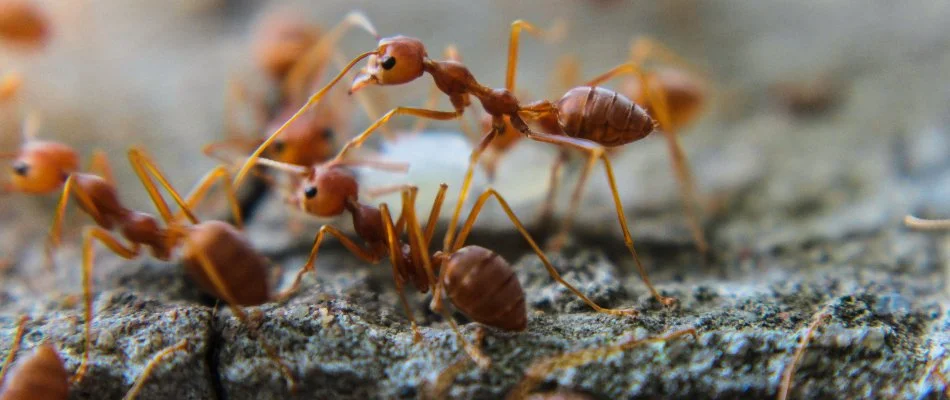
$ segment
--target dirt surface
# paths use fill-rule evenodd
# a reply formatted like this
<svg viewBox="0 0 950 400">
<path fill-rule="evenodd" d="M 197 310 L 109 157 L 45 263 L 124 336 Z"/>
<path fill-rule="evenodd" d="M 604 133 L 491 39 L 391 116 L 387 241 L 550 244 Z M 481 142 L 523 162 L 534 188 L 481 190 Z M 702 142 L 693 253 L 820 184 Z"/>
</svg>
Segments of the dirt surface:
<svg viewBox="0 0 950 400">
<path fill-rule="evenodd" d="M 711 108 L 683 139 L 704 198 L 711 255 L 706 260 L 692 247 L 661 136 L 634 143 L 617 158 L 615 168 L 638 250 L 660 292 L 680 299 L 677 309 L 665 309 L 649 295 L 623 245 L 601 170 L 596 171 L 570 247 L 549 255 L 564 278 L 605 307 L 639 309 L 638 319 L 597 314 L 552 279 L 494 205 L 480 219 L 470 243 L 496 249 L 512 263 L 527 294 L 529 330 L 517 335 L 488 329 L 483 347 L 494 363 L 487 371 L 469 365 L 451 382 L 450 398 L 497 398 L 512 388 L 532 361 L 554 354 L 693 327 L 699 338 L 647 346 L 552 374 L 542 382 L 542 389 L 567 388 L 599 398 L 772 398 L 806 326 L 823 310 L 830 315 L 814 336 L 795 377 L 791 398 L 947 398 L 941 381 L 927 371 L 933 361 L 941 372 L 950 367 L 943 359 L 950 346 L 946 279 L 950 247 L 947 234 L 910 232 L 899 224 L 905 213 L 934 217 L 950 215 L 950 138 L 948 112 L 950 69 L 950 4 L 867 2 L 711 2 L 679 0 L 645 8 L 608 1 L 451 3 L 411 3 L 329 2 L 322 9 L 304 8 L 303 15 L 330 26 L 350 8 L 364 8 L 383 34 L 402 33 L 422 37 L 433 55 L 455 42 L 478 79 L 499 86 L 510 20 L 524 18 L 542 24 L 567 15 L 572 32 L 558 49 L 525 40 L 519 85 L 546 96 L 547 74 L 557 55 L 567 51 L 583 56 L 583 76 L 592 76 L 625 59 L 629 39 L 641 33 L 656 37 L 705 69 L 714 85 Z M 43 134 L 87 149 L 107 148 L 130 204 L 153 211 L 125 163 L 123 150 L 134 143 L 145 145 L 176 184 L 184 188 L 215 164 L 201 157 L 197 147 L 221 135 L 223 92 L 229 75 L 252 72 L 246 53 L 250 27 L 269 6 L 240 0 L 199 12 L 135 2 L 96 2 L 72 9 L 50 6 L 63 30 L 46 55 L 11 55 L 8 64 L 26 72 L 25 103 L 39 108 L 45 116 Z M 424 340 L 415 344 L 386 263 L 365 265 L 331 242 L 320 253 L 317 277 L 308 276 L 300 293 L 287 302 L 249 308 L 253 329 L 275 348 L 301 382 L 295 398 L 417 398 L 440 373 L 463 355 L 449 325 L 430 311 L 424 294 L 410 297 Z M 94 344 L 90 374 L 73 388 L 72 398 L 120 398 L 154 353 L 187 337 L 190 351 L 170 358 L 151 377 L 140 398 L 289 398 L 287 385 L 249 331 L 226 309 L 219 310 L 183 276 L 180 265 L 149 260 L 123 261 L 99 248 L 96 260 Z M 86 218 L 70 217 L 72 229 L 52 271 L 43 268 L 42 245 L 55 200 L 8 194 L 1 205 L 3 256 L 15 262 L 0 272 L 0 349 L 7 353 L 19 314 L 30 314 L 25 349 L 47 339 L 58 345 L 71 372 L 78 366 L 82 343 L 79 236 Z M 303 263 L 318 222 L 287 228 L 296 217 L 273 195 L 246 230 L 253 243 L 283 269 L 276 273 L 282 286 Z M 546 181 L 552 150 L 524 143 L 503 166 L 496 187 L 515 202 L 518 215 L 531 223 Z M 828 81 L 835 99 L 822 111 L 791 107 L 775 87 L 800 88 Z M 382 90 L 392 104 L 420 105 L 430 81 L 401 90 Z M 373 39 L 353 34 L 341 47 L 348 57 L 370 48 Z M 443 167 L 413 160 L 414 172 Z M 476 324 L 466 323 L 461 330 L 471 340 Z M 565 181 L 576 180 L 577 168 L 571 167 Z M 351 126 L 366 126 L 361 116 Z M 558 204 L 566 208 L 567 190 Z"/>
</svg>

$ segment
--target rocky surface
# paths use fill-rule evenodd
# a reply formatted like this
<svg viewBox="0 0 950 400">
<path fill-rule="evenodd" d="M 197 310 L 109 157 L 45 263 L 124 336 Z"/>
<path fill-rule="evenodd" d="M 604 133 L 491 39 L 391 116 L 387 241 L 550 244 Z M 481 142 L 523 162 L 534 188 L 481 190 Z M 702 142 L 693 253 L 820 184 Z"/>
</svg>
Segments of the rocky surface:
<svg viewBox="0 0 950 400">
<path fill-rule="evenodd" d="M 695 327 L 700 337 L 641 347 L 613 357 L 552 374 L 541 388 L 565 388 L 601 398 L 772 398 L 803 332 L 816 313 L 826 309 L 831 316 L 819 327 L 795 376 L 791 398 L 946 398 L 944 385 L 927 370 L 934 361 L 941 372 L 950 369 L 944 358 L 950 346 L 946 277 L 950 248 L 946 234 L 910 233 L 899 224 L 905 212 L 928 216 L 950 215 L 950 124 L 946 117 L 949 94 L 941 85 L 950 77 L 950 53 L 944 30 L 950 11 L 947 5 L 894 7 L 883 3 L 822 3 L 820 12 L 793 2 L 764 5 L 681 1 L 696 15 L 661 9 L 627 10 L 623 13 L 686 19 L 690 24 L 663 22 L 656 29 L 693 59 L 705 59 L 717 84 L 716 108 L 683 138 L 707 203 L 706 231 L 712 241 L 711 257 L 702 259 L 691 246 L 660 137 L 632 145 L 617 160 L 623 195 L 639 252 L 659 290 L 680 300 L 677 309 L 664 309 L 648 294 L 622 244 L 602 178 L 594 178 L 571 247 L 549 255 L 562 276 L 605 307 L 640 309 L 638 318 L 621 318 L 595 313 L 551 279 L 497 209 L 489 208 L 469 242 L 496 249 L 512 262 L 528 296 L 529 330 L 518 335 L 488 329 L 483 347 L 494 363 L 491 369 L 464 368 L 447 392 L 451 398 L 496 398 L 512 388 L 532 361 L 557 353 Z M 249 308 L 252 327 L 288 363 L 300 382 L 296 398 L 417 398 L 441 371 L 461 358 L 458 343 L 448 324 L 427 310 L 427 296 L 410 297 L 424 340 L 415 344 L 394 288 L 388 264 L 364 265 L 331 242 L 321 253 L 317 277 L 307 277 L 301 292 L 286 303 Z M 118 260 L 101 249 L 97 258 L 93 363 L 86 379 L 73 387 L 73 398 L 119 398 L 155 352 L 187 337 L 190 351 L 170 358 L 151 378 L 140 398 L 288 399 L 287 385 L 249 330 L 228 310 L 217 311 L 184 277 L 176 263 Z M 43 270 L 40 239 L 3 272 L 0 287 L 0 349 L 9 349 L 17 314 L 31 314 L 25 349 L 47 339 L 59 346 L 71 372 L 77 367 L 82 346 L 78 242 L 59 251 L 55 271 Z M 288 234 L 287 214 L 274 199 L 248 228 L 249 237 L 283 269 L 282 283 L 303 263 L 315 226 L 307 223 L 298 235 Z M 826 70 L 837 71 L 845 92 L 839 105 L 819 115 L 788 113 L 766 87 L 783 79 L 804 79 Z M 595 7 L 581 13 L 573 28 L 588 37 L 607 37 L 578 52 L 623 48 L 633 32 L 605 33 L 598 30 L 623 16 Z M 22 242 L 29 215 L 5 210 L 4 238 Z M 510 179 L 546 179 L 547 174 L 512 164 Z M 468 37 L 437 24 L 419 35 Z M 532 198 L 523 198 L 516 212 L 528 222 L 533 215 Z M 516 16 L 479 8 L 477 12 L 505 22 Z M 379 24 L 387 29 L 409 17 L 398 15 Z M 584 71 L 599 71 L 612 61 L 593 61 Z M 503 42 L 472 45 L 475 55 Z M 466 56 L 486 72 L 487 57 Z M 542 85 L 543 79 L 527 75 L 524 85 Z M 461 331 L 471 340 L 475 324 L 464 324 Z M 172 156 L 163 155 L 171 175 L 176 175 Z M 42 203 L 31 208 L 45 222 Z M 520 7 L 517 16 L 533 15 Z"/>
</svg>

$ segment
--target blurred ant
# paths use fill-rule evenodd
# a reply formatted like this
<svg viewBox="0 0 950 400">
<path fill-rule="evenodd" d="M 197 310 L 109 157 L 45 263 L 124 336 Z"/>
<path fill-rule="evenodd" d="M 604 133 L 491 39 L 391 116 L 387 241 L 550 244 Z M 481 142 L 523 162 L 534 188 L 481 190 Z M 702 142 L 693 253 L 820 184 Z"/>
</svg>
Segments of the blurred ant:
<svg viewBox="0 0 950 400">
<path fill-rule="evenodd" d="M 592 398 L 582 393 L 562 389 L 545 393 L 533 393 L 537 387 L 553 373 L 557 371 L 573 368 L 599 360 L 605 359 L 624 352 L 638 346 L 650 343 L 670 341 L 690 334 L 698 341 L 698 334 L 694 328 L 686 328 L 662 336 L 650 337 L 638 340 L 628 339 L 618 344 L 597 347 L 564 353 L 560 355 L 542 358 L 534 362 L 528 367 L 522 380 L 508 392 L 506 399 L 511 400 L 534 399 L 569 399 L 584 400 Z M 425 394 L 427 398 L 442 399 L 447 397 L 447 393 L 452 381 L 463 371 L 467 360 L 461 360 L 452 364 L 441 372 Z"/>
<path fill-rule="evenodd" d="M 950 219 L 924 219 L 909 215 L 904 217 L 904 226 L 917 230 L 929 231 L 944 230 L 950 230 Z"/>
<path fill-rule="evenodd" d="M 602 308 L 562 278 L 515 215 L 504 198 L 493 189 L 486 190 L 477 200 L 450 249 L 429 255 L 429 249 L 447 188 L 446 184 L 441 185 L 423 230 L 416 214 L 416 199 L 418 188 L 411 186 L 387 188 L 376 192 L 400 190 L 402 197 L 402 210 L 395 224 L 386 202 L 377 207 L 358 202 L 358 182 L 343 166 L 363 165 L 391 169 L 397 165 L 378 162 L 340 160 L 308 168 L 281 163 L 266 159 L 257 159 L 256 163 L 300 175 L 301 184 L 291 201 L 304 211 L 322 217 L 338 216 L 348 211 L 352 216 L 355 232 L 367 245 L 361 246 L 332 225 L 323 225 L 315 237 L 308 260 L 285 293 L 290 294 L 296 291 L 305 273 L 314 271 L 319 248 L 327 234 L 334 236 L 352 253 L 366 262 L 375 263 L 389 256 L 397 290 L 413 331 L 415 340 L 421 339 L 412 311 L 403 291 L 403 286 L 408 282 L 423 293 L 433 290 L 432 310 L 442 314 L 452 327 L 466 351 L 479 366 L 487 368 L 491 361 L 478 350 L 468 345 L 454 320 L 442 304 L 443 294 L 458 309 L 473 321 L 502 330 L 520 332 L 528 328 L 524 292 L 508 262 L 492 250 L 473 245 L 465 246 L 465 241 L 485 203 L 493 196 L 543 263 L 552 278 L 572 292 L 596 311 L 616 315 L 636 315 L 636 311 Z M 408 243 L 400 238 L 404 232 L 408 234 Z"/>
<path fill-rule="evenodd" d="M 154 258 L 164 261 L 170 260 L 174 249 L 182 247 L 181 259 L 187 273 L 202 290 L 226 302 L 236 315 L 257 337 L 268 356 L 278 367 L 290 384 L 291 391 L 295 390 L 295 380 L 290 370 L 271 347 L 257 333 L 241 306 L 263 305 L 271 299 L 268 283 L 268 263 L 264 257 L 257 253 L 239 230 L 243 226 L 240 212 L 227 169 L 223 166 L 216 167 L 203 177 L 188 196 L 182 198 L 143 150 L 133 148 L 127 153 L 130 163 L 166 225 L 163 229 L 154 216 L 127 208 L 119 200 L 115 185 L 110 181 L 92 174 L 74 173 L 69 176 L 63 189 L 49 236 L 52 249 L 59 245 L 63 220 L 69 198 L 74 197 L 83 211 L 93 218 L 97 226 L 88 227 L 84 232 L 82 251 L 84 300 L 87 304 L 85 326 L 87 346 L 78 374 L 85 373 L 88 356 L 88 338 L 91 333 L 92 281 L 95 241 L 100 242 L 117 255 L 127 260 L 140 256 L 143 246 L 148 248 Z M 237 228 L 221 221 L 200 222 L 191 211 L 216 181 L 222 181 Z M 173 214 L 158 188 L 164 188 L 180 208 L 179 214 Z M 116 230 L 129 244 L 124 243 L 111 232 Z M 192 225 L 185 225 L 181 219 L 186 218 Z"/>
<path fill-rule="evenodd" d="M 587 178 L 599 158 L 603 161 L 626 247 L 634 259 L 641 276 L 657 300 L 666 305 L 675 304 L 675 298 L 661 296 L 650 282 L 633 244 L 615 180 L 612 165 L 606 154 L 607 147 L 615 147 L 641 139 L 654 131 L 658 124 L 643 108 L 616 92 L 602 87 L 582 86 L 573 88 L 555 103 L 544 100 L 524 105 L 514 96 L 518 41 L 522 30 L 538 34 L 541 30 L 522 20 L 512 22 L 505 89 L 494 89 L 481 85 L 463 64 L 451 61 L 437 61 L 429 58 L 422 42 L 417 39 L 403 36 L 383 38 L 376 49 L 357 56 L 333 79 L 316 93 L 251 155 L 235 177 L 235 183 L 239 184 L 261 155 L 289 125 L 316 103 L 357 63 L 368 57 L 368 64 L 353 81 L 351 92 L 372 84 L 395 85 L 407 83 L 429 72 L 440 91 L 448 96 L 455 110 L 450 112 L 420 108 L 398 107 L 391 110 L 343 147 L 333 160 L 343 160 L 350 149 L 358 147 L 378 128 L 395 115 L 402 114 L 437 120 L 451 120 L 460 117 L 474 96 L 480 101 L 485 112 L 493 117 L 492 128 L 481 140 L 473 151 L 443 246 L 446 250 L 450 248 L 461 211 L 471 186 L 474 168 L 485 149 L 509 123 L 522 134 L 533 140 L 581 150 L 589 154 L 589 159 L 574 191 L 571 208 L 565 215 L 562 233 L 569 230 Z M 659 121 L 670 121 L 665 96 L 659 96 L 649 83 L 638 62 L 627 62 L 594 79 L 596 84 L 622 74 L 633 74 L 640 79 L 657 113 Z M 550 134 L 532 130 L 522 115 L 529 120 L 555 120 L 559 130 Z M 668 53 L 653 42 L 643 42 L 649 45 L 644 52 L 662 54 Z M 685 158 L 674 154 L 674 161 L 686 171 Z M 672 146 L 679 146 L 675 135 L 667 134 Z"/>
<path fill-rule="evenodd" d="M 27 400 L 34 399 L 57 400 L 67 400 L 69 396 L 69 388 L 70 382 L 77 382 L 82 379 L 79 373 L 71 378 L 66 370 L 64 362 L 53 345 L 47 342 L 37 346 L 32 354 L 21 360 L 13 367 L 9 381 L 4 380 L 13 360 L 20 347 L 25 331 L 25 326 L 29 319 L 25 315 L 19 321 L 13 344 L 8 353 L 0 373 L 0 400 Z M 128 400 L 136 398 L 144 384 L 163 360 L 174 353 L 187 351 L 189 342 L 185 339 L 156 353 L 146 365 L 144 369 L 124 398 Z"/>
<path fill-rule="evenodd" d="M 42 47 L 47 43 L 50 35 L 50 24 L 48 18 L 42 10 L 30 1 L 24 0 L 0 0 L 0 40 L 24 49 L 34 49 Z"/>
</svg>

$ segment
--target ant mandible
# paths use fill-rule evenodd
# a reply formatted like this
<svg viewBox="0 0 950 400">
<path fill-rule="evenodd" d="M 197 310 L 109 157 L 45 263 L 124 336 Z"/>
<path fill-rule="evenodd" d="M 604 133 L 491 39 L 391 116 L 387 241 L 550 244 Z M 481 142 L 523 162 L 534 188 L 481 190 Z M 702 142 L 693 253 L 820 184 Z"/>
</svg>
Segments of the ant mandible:
<svg viewBox="0 0 950 400">
<path fill-rule="evenodd" d="M 676 303 L 675 298 L 662 296 L 652 285 L 634 247 L 615 180 L 612 165 L 605 153 L 608 147 L 618 146 L 641 139 L 654 131 L 657 123 L 643 108 L 616 92 L 600 87 L 582 86 L 571 89 L 556 103 L 544 100 L 522 105 L 513 94 L 518 41 L 522 30 L 541 32 L 537 27 L 520 20 L 513 22 L 509 45 L 508 64 L 505 89 L 494 89 L 481 85 L 463 64 L 451 61 L 437 61 L 429 58 L 422 42 L 414 38 L 402 36 L 383 38 L 376 49 L 357 56 L 333 79 L 316 93 L 279 129 L 272 134 L 249 158 L 234 179 L 238 185 L 260 155 L 287 126 L 314 104 L 358 62 L 368 57 L 368 64 L 354 81 L 351 92 L 371 84 L 394 85 L 408 83 L 429 72 L 439 89 L 448 96 L 455 109 L 451 112 L 418 108 L 398 107 L 390 111 L 345 145 L 333 160 L 342 160 L 350 149 L 361 146 L 371 133 L 395 115 L 402 114 L 437 120 L 450 120 L 460 117 L 474 96 L 480 101 L 485 112 L 493 117 L 492 128 L 480 141 L 470 156 L 469 164 L 443 246 L 446 251 L 450 248 L 462 209 L 471 186 L 474 169 L 482 152 L 508 123 L 530 139 L 560 146 L 578 149 L 589 153 L 589 159 L 574 192 L 573 204 L 578 204 L 587 177 L 599 158 L 603 161 L 625 245 L 634 259 L 641 277 L 657 300 L 668 306 Z M 560 132 L 550 133 L 533 131 L 521 116 L 531 120 L 556 119 Z M 604 79 L 623 73 L 633 73 L 644 81 L 645 77 L 638 64 L 626 63 L 599 78 Z M 662 97 L 649 90 L 658 109 L 666 109 Z M 567 212 L 564 225 L 570 227 L 574 212 Z"/>
<path fill-rule="evenodd" d="M 432 308 L 443 315 L 450 324 L 468 353 L 481 367 L 487 368 L 491 361 L 479 351 L 468 345 L 450 314 L 442 305 L 442 295 L 473 321 L 507 331 L 524 331 L 527 326 L 524 292 L 507 261 L 492 250 L 473 245 L 465 246 L 465 241 L 485 203 L 491 198 L 495 198 L 516 228 L 539 258 L 553 279 L 568 289 L 596 311 L 616 315 L 637 315 L 636 311 L 603 308 L 562 278 L 524 227 L 503 197 L 493 189 L 488 189 L 479 196 L 454 242 L 447 250 L 428 253 L 447 188 L 443 183 L 436 196 L 424 229 L 416 215 L 416 199 L 418 188 L 411 186 L 384 189 L 389 191 L 400 190 L 402 197 L 402 210 L 395 224 L 388 206 L 383 202 L 378 208 L 358 201 L 358 185 L 353 175 L 340 166 L 364 164 L 377 167 L 394 167 L 378 162 L 340 160 L 310 168 L 304 168 L 259 158 L 257 163 L 299 175 L 302 179 L 298 191 L 292 199 L 302 210 L 321 217 L 338 216 L 348 211 L 352 216 L 354 229 L 367 246 L 360 246 L 332 225 L 323 225 L 315 237 L 309 258 L 285 294 L 296 292 L 304 273 L 314 271 L 319 248 L 327 234 L 334 236 L 351 252 L 364 261 L 375 263 L 388 256 L 392 265 L 394 278 L 399 296 L 410 322 L 416 340 L 422 339 L 402 288 L 409 281 L 422 293 L 433 290 Z M 399 238 L 404 232 L 409 233 L 408 243 Z"/>
<path fill-rule="evenodd" d="M 82 252 L 84 297 L 86 304 L 85 334 L 87 338 L 86 349 L 77 376 L 84 376 L 87 367 L 89 338 L 91 334 L 92 280 L 95 241 L 100 242 L 115 254 L 126 259 L 133 259 L 141 253 L 143 246 L 148 247 L 153 257 L 165 261 L 171 260 L 173 249 L 182 247 L 181 259 L 187 273 L 202 290 L 226 302 L 240 320 L 255 334 L 254 329 L 242 307 L 263 304 L 271 300 L 266 259 L 257 252 L 240 232 L 242 221 L 238 204 L 227 169 L 223 166 L 216 167 L 203 177 L 188 196 L 182 198 L 143 150 L 132 147 L 128 153 L 129 161 L 166 225 L 163 229 L 154 216 L 127 208 L 119 201 L 115 185 L 109 181 L 93 174 L 74 173 L 69 176 L 63 189 L 49 236 L 52 249 L 60 244 L 61 228 L 68 200 L 72 195 L 77 200 L 81 209 L 93 218 L 97 226 L 87 228 L 84 233 Z M 226 192 L 237 228 L 220 220 L 200 222 L 191 211 L 216 181 L 221 181 Z M 267 355 L 278 367 L 290 384 L 291 391 L 295 390 L 296 383 L 291 371 L 281 360 L 276 351 L 256 335 Z M 165 189 L 180 208 L 179 214 L 174 214 L 159 192 L 159 186 Z M 125 244 L 110 231 L 117 230 L 130 244 Z M 192 225 L 187 226 L 180 221 L 186 217 Z"/>
<path fill-rule="evenodd" d="M 77 382 L 75 375 L 71 380 L 65 366 L 64 362 L 53 345 L 47 342 L 37 346 L 33 353 L 21 360 L 10 370 L 12 362 L 21 345 L 29 317 L 23 316 L 19 320 L 13 343 L 4 362 L 0 375 L 0 400 L 30 400 L 35 399 L 58 400 L 65 400 L 69 398 L 69 387 L 70 381 Z M 189 342 L 185 339 L 156 353 L 146 365 L 142 373 L 124 397 L 125 400 L 131 400 L 137 397 L 147 379 L 160 364 L 162 360 L 175 353 L 188 350 Z M 9 370 L 12 377 L 7 382 L 5 378 Z"/>
</svg>

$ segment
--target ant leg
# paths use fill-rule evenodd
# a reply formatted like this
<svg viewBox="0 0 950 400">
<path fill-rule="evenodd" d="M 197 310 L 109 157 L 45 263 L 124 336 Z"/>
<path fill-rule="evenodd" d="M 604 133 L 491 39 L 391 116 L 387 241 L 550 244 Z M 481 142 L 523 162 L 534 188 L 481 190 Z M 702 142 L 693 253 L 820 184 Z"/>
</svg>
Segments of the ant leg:
<svg viewBox="0 0 950 400">
<path fill-rule="evenodd" d="M 817 328 L 820 324 L 831 316 L 827 309 L 823 309 L 814 316 L 813 320 L 800 340 L 799 346 L 795 352 L 791 363 L 786 368 L 782 375 L 782 379 L 778 391 L 777 400 L 785 400 L 790 392 L 793 376 L 798 363 L 799 363 L 809 342 L 813 336 Z"/>
<path fill-rule="evenodd" d="M 0 369 L 0 385 L 5 381 L 5 377 L 21 345 L 23 337 L 25 333 L 25 326 L 29 320 L 28 315 L 23 315 L 18 320 L 16 333 L 12 344 L 1 368 Z"/>
<path fill-rule="evenodd" d="M 136 398 L 144 384 L 155 368 L 158 367 L 160 362 L 170 355 L 175 353 L 187 350 L 189 343 L 187 339 L 183 339 L 176 344 L 160 351 L 148 362 L 143 371 L 124 398 L 124 400 L 132 400 Z"/>
<path fill-rule="evenodd" d="M 297 112 L 260 144 L 256 150 L 250 155 L 233 180 L 236 188 L 243 180 L 249 171 L 257 162 L 264 150 L 274 142 L 280 134 L 284 132 L 290 125 L 319 101 L 340 79 L 361 60 L 377 53 L 373 50 L 359 55 L 352 60 L 325 86 L 310 97 Z"/>
<path fill-rule="evenodd" d="M 382 203 L 379 207 L 384 228 L 386 232 L 386 237 L 393 274 L 394 281 L 403 307 L 409 319 L 414 342 L 419 342 L 422 338 L 417 326 L 414 315 L 403 290 L 404 281 L 400 274 L 400 267 L 402 264 L 401 248 L 387 203 Z"/>
<path fill-rule="evenodd" d="M 495 189 L 488 189 L 479 196 L 459 234 L 451 251 L 454 252 L 462 247 L 484 205 L 490 197 L 494 197 L 505 212 L 513 224 L 542 262 L 550 276 L 557 282 L 569 290 L 596 311 L 607 314 L 633 316 L 638 314 L 637 310 L 627 309 L 610 309 L 601 307 L 561 277 L 540 248 L 533 239 L 530 234 L 517 217 L 505 199 Z"/>
<path fill-rule="evenodd" d="M 552 73 L 552 78 L 550 84 L 551 92 L 547 98 L 558 98 L 575 86 L 581 81 L 580 63 L 577 57 L 573 55 L 568 54 L 560 56 Z"/>
<path fill-rule="evenodd" d="M 351 11 L 342 20 L 320 37 L 318 41 L 308 49 L 306 53 L 291 67 L 284 80 L 282 89 L 291 99 L 294 104 L 301 101 L 310 81 L 326 66 L 326 62 L 330 59 L 331 51 L 347 30 L 353 27 L 360 27 L 378 40 L 379 36 L 375 28 L 366 15 L 358 11 Z"/>
<path fill-rule="evenodd" d="M 551 173 L 549 183 L 549 188 L 545 200 L 537 217 L 537 224 L 542 225 L 547 224 L 554 212 L 556 197 L 561 177 L 561 172 L 563 165 L 569 160 L 569 155 L 566 149 L 561 149 L 554 163 L 551 168 Z"/>
<path fill-rule="evenodd" d="M 635 249 L 633 240 L 629 230 L 619 193 L 616 184 L 611 161 L 604 154 L 605 148 L 598 144 L 587 140 L 530 131 L 526 129 L 525 133 L 530 139 L 562 146 L 568 146 L 590 153 L 589 160 L 582 175 L 581 180 L 575 190 L 572 205 L 564 219 L 567 226 L 576 210 L 575 202 L 579 204 L 579 198 L 583 188 L 582 184 L 599 157 L 603 161 L 605 172 L 615 205 L 618 220 L 624 236 L 624 241 L 635 262 L 642 279 L 656 299 L 665 305 L 670 306 L 676 303 L 676 298 L 661 296 L 651 282 L 645 269 Z"/>
<path fill-rule="evenodd" d="M 442 183 L 438 192 L 435 198 L 426 223 L 425 233 L 423 242 L 426 249 L 428 249 L 435 232 L 436 227 L 443 203 L 445 199 L 448 187 L 446 183 Z"/>
<path fill-rule="evenodd" d="M 296 391 L 296 379 L 290 369 L 282 360 L 274 349 L 266 343 L 256 328 L 250 323 L 249 318 L 243 308 L 236 302 L 231 294 L 229 289 L 216 269 L 212 262 L 204 252 L 200 251 L 196 254 L 200 265 L 212 284 L 215 290 L 233 311 L 235 315 L 248 329 L 250 333 L 257 339 L 269 358 L 276 364 L 281 373 L 287 380 L 292 394 Z"/>
<path fill-rule="evenodd" d="M 689 328 L 672 332 L 666 335 L 646 338 L 638 340 L 631 340 L 615 345 L 578 350 L 542 359 L 533 363 L 528 368 L 523 378 L 510 393 L 509 398 L 526 398 L 547 376 L 556 371 L 576 367 L 613 356 L 638 346 L 649 343 L 670 341 L 688 335 L 692 335 L 695 341 L 699 339 L 695 328 Z"/>
<path fill-rule="evenodd" d="M 147 155 L 143 150 L 134 147 L 129 149 L 128 156 L 130 163 L 146 190 L 153 203 L 163 218 L 166 223 L 173 223 L 176 219 L 171 212 L 168 205 L 159 192 L 158 188 L 152 180 L 149 174 L 157 179 L 162 187 L 166 189 L 190 221 L 194 224 L 198 224 L 199 221 L 189 208 L 186 203 L 158 169 L 156 165 Z"/>
<path fill-rule="evenodd" d="M 461 114 L 457 111 L 447 112 L 420 108 L 396 107 L 385 114 L 360 134 L 346 143 L 335 158 L 331 162 L 343 160 L 351 148 L 359 148 L 368 139 L 372 132 L 387 122 L 395 115 L 408 115 L 437 120 L 450 120 L 458 118 Z"/>
<path fill-rule="evenodd" d="M 481 155 L 496 136 L 499 131 L 500 133 L 503 126 L 496 123 L 493 123 L 490 131 L 485 134 L 470 156 L 469 165 L 466 171 L 460 191 L 458 199 L 443 242 L 443 252 L 448 252 L 452 246 L 455 232 L 461 212 L 463 206 L 467 198 L 472 182 L 474 170 L 479 161 Z"/>
<path fill-rule="evenodd" d="M 84 327 L 84 349 L 82 359 L 76 373 L 70 380 L 74 383 L 81 381 L 84 377 L 88 368 L 88 361 L 91 348 L 91 326 L 93 318 L 93 308 L 92 279 L 94 260 L 94 246 L 96 239 L 117 255 L 125 259 L 135 259 L 140 253 L 140 246 L 137 242 L 128 247 L 124 245 L 108 231 L 96 225 L 85 230 L 82 251 L 82 279 L 84 298 L 84 312 L 85 316 Z"/>
<path fill-rule="evenodd" d="M 907 227 L 918 230 L 945 230 L 950 229 L 950 219 L 934 220 L 918 218 L 909 215 L 904 217 L 904 223 Z"/>
<path fill-rule="evenodd" d="M 641 65 L 650 59 L 658 59 L 665 63 L 685 68 L 693 72 L 701 75 L 697 67 L 688 62 L 658 41 L 652 38 L 644 36 L 639 36 L 632 40 L 630 48 L 630 58 L 631 62 Z"/>
<path fill-rule="evenodd" d="M 339 230 L 331 225 L 323 225 L 315 237 L 311 251 L 306 263 L 297 274 L 290 288 L 286 289 L 277 296 L 278 301 L 283 301 L 295 293 L 298 289 L 304 274 L 311 271 L 315 273 L 315 264 L 318 254 L 319 248 L 326 234 L 329 233 L 335 237 L 352 253 L 362 260 L 376 264 L 380 260 L 368 249 L 363 249 Z"/>
<path fill-rule="evenodd" d="M 219 165 L 211 170 L 203 177 L 198 182 L 185 198 L 185 203 L 188 207 L 181 210 L 174 216 L 174 220 L 179 220 L 184 214 L 184 210 L 194 210 L 198 203 L 204 199 L 208 191 L 216 181 L 220 181 L 225 191 L 231 210 L 234 221 L 234 225 L 239 229 L 243 229 L 243 221 L 240 209 L 240 204 L 232 185 L 230 174 L 225 166 Z"/>
<path fill-rule="evenodd" d="M 23 144 L 24 143 L 35 139 L 38 132 L 41 126 L 41 118 L 39 113 L 35 110 L 29 112 L 26 117 L 21 127 L 21 132 Z"/>
<path fill-rule="evenodd" d="M 544 40 L 551 41 L 558 41 L 566 32 L 566 23 L 559 21 L 554 24 L 551 29 L 545 31 L 528 22 L 519 19 L 512 22 L 509 40 L 505 88 L 511 92 L 515 92 L 515 78 L 517 66 L 520 35 L 522 31 L 526 31 Z"/>
<path fill-rule="evenodd" d="M 55 214 L 48 238 L 48 246 L 47 251 L 50 252 L 60 245 L 62 225 L 65 215 L 67 204 L 71 193 L 81 203 L 83 207 L 97 223 L 103 220 L 103 218 L 89 195 L 80 187 L 75 182 L 75 176 L 71 175 L 65 182 L 64 187 L 57 205 Z"/>
<path fill-rule="evenodd" d="M 369 120 L 375 120 L 379 118 L 381 114 L 380 109 L 388 108 L 388 104 L 385 99 L 379 96 L 371 96 L 363 90 L 348 94 L 355 96 L 357 102 Z M 351 113 L 349 109 L 343 110 L 338 109 L 340 104 L 348 104 L 348 99 L 343 98 L 331 99 L 333 106 L 334 115 L 336 115 L 333 120 L 342 122 L 337 128 L 337 132 L 350 132 L 349 123 Z M 334 64 L 342 70 L 346 65 L 346 60 L 341 53 L 336 51 L 333 57 Z M 388 140 L 394 140 L 395 136 L 389 126 L 383 126 L 381 129 L 384 136 Z"/>
<path fill-rule="evenodd" d="M 462 373 L 468 366 L 471 359 L 461 357 L 442 370 L 437 376 L 434 382 L 427 382 L 425 386 L 424 399 L 443 399 L 447 398 L 449 388 L 458 375 Z M 473 342 L 473 346 L 480 348 L 484 339 L 485 334 L 485 330 L 482 326 L 478 326 L 476 332 L 476 337 Z"/>
<path fill-rule="evenodd" d="M 95 150 L 92 155 L 89 167 L 89 171 L 96 174 L 114 186 L 115 182 L 113 171 L 111 165 L 105 152 L 101 150 Z"/>
</svg>

